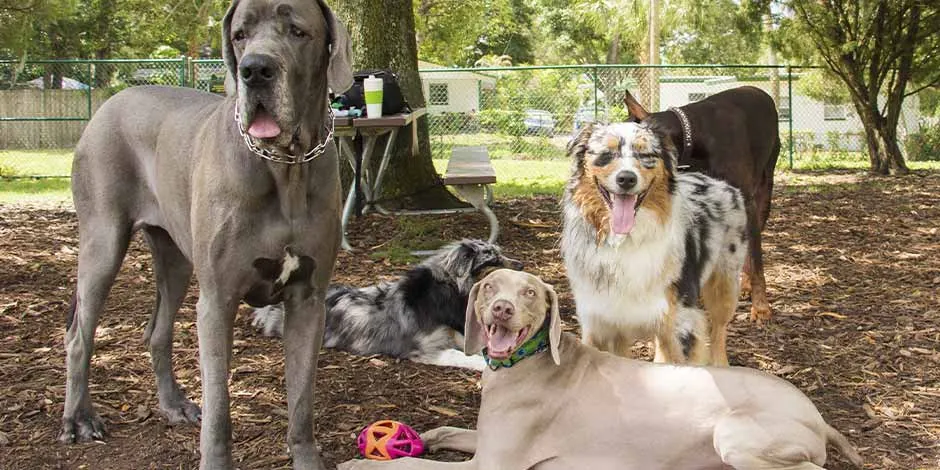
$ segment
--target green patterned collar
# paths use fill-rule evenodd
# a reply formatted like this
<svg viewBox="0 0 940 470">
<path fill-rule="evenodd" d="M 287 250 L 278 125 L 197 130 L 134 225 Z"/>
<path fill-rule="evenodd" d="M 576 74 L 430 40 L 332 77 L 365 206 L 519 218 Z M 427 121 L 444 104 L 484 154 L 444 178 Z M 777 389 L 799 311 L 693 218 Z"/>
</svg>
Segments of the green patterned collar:
<svg viewBox="0 0 940 470">
<path fill-rule="evenodd" d="M 527 357 L 532 356 L 547 349 L 549 345 L 548 336 L 548 327 L 542 327 L 534 336 L 525 342 L 511 354 L 509 358 L 505 359 L 497 359 L 489 357 L 487 353 L 487 349 L 483 349 L 483 355 L 489 368 L 494 371 L 500 368 L 509 368 Z"/>
</svg>

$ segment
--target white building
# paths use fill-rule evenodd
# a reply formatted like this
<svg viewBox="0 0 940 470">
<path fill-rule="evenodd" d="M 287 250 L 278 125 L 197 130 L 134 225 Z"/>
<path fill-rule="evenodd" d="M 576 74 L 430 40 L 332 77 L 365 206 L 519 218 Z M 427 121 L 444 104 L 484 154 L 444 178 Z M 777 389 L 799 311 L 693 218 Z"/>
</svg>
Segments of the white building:
<svg viewBox="0 0 940 470">
<path fill-rule="evenodd" d="M 493 89 L 496 85 L 496 77 L 483 73 L 464 71 L 451 71 L 437 64 L 423 61 L 419 61 L 419 70 L 424 94 L 429 114 L 454 113 L 474 113 L 479 111 L 482 89 Z"/>
<path fill-rule="evenodd" d="M 793 119 L 793 130 L 798 145 L 806 145 L 810 139 L 812 145 L 829 149 L 831 138 L 838 138 L 843 150 L 856 151 L 865 149 L 864 127 L 852 104 L 830 105 L 799 93 L 799 88 L 795 85 L 799 79 L 798 75 L 794 75 L 794 89 L 791 112 L 786 76 L 781 76 L 779 88 L 779 100 L 778 105 L 781 133 L 787 133 L 790 128 L 789 118 Z M 660 109 L 676 106 L 680 106 L 728 89 L 749 85 L 763 89 L 773 96 L 770 80 L 751 81 L 741 80 L 734 76 L 663 76 L 660 80 Z M 898 128 L 901 138 L 908 133 L 917 131 L 920 117 L 916 95 L 906 98 Z"/>
</svg>

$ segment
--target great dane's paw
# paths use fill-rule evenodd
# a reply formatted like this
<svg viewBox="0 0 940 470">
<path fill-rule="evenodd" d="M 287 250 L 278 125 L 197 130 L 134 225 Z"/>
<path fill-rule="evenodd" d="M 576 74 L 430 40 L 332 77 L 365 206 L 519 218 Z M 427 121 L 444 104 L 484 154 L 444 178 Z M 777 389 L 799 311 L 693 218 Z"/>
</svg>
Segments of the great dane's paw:
<svg viewBox="0 0 940 470">
<path fill-rule="evenodd" d="M 253 313 L 252 322 L 252 326 L 262 331 L 263 335 L 270 337 L 272 336 L 281 337 L 283 333 L 284 313 L 283 304 L 277 304 L 255 309 Z"/>
<path fill-rule="evenodd" d="M 59 442 L 69 444 L 78 442 L 97 441 L 103 440 L 106 434 L 106 430 L 102 420 L 92 413 L 88 413 L 87 417 L 81 418 L 63 418 L 63 426 L 58 438 Z"/>
<path fill-rule="evenodd" d="M 177 400 L 173 403 L 165 406 L 161 404 L 160 409 L 161 413 L 165 416 L 168 422 L 173 425 L 182 424 L 199 424 L 201 419 L 201 408 L 190 400 L 183 398 Z"/>
</svg>

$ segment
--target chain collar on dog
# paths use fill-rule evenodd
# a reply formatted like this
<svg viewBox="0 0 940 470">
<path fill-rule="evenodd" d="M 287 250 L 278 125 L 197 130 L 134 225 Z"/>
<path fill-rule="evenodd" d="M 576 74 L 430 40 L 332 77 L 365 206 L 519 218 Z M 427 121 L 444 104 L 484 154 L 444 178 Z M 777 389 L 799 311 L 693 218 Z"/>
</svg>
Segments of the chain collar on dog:
<svg viewBox="0 0 940 470">
<path fill-rule="evenodd" d="M 332 108 L 328 106 L 328 120 L 324 127 L 327 132 L 326 137 L 316 146 L 301 156 L 284 153 L 276 149 L 267 149 L 258 147 L 252 136 L 250 136 L 242 126 L 238 105 L 236 101 L 234 119 L 235 119 L 237 127 L 247 146 L 252 152 L 261 157 L 268 160 L 279 163 L 292 164 L 306 163 L 322 155 L 333 138 L 335 114 Z"/>
<path fill-rule="evenodd" d="M 692 128 L 689 119 L 682 109 L 677 107 L 669 107 L 669 111 L 673 112 L 678 118 L 681 124 L 683 135 L 683 147 L 680 159 L 687 162 L 691 154 L 693 144 L 692 137 Z"/>
<path fill-rule="evenodd" d="M 542 352 L 548 348 L 549 344 L 547 327 L 544 327 L 531 338 L 525 342 L 511 354 L 509 358 L 505 359 L 497 359 L 489 357 L 485 348 L 483 354 L 489 368 L 494 371 L 500 368 L 507 368 L 511 367 L 520 361 L 526 358 Z"/>
</svg>

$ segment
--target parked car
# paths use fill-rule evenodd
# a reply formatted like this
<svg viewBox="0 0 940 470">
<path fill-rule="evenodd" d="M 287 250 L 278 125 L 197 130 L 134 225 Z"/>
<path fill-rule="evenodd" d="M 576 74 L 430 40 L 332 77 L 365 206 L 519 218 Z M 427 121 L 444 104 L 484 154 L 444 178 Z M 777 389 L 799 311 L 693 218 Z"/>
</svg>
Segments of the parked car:
<svg viewBox="0 0 940 470">
<path fill-rule="evenodd" d="M 532 109 L 525 110 L 524 121 L 526 128 L 526 132 L 530 134 L 553 136 L 556 122 L 553 116 L 549 111 Z"/>
</svg>

